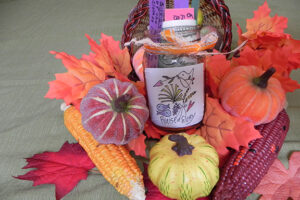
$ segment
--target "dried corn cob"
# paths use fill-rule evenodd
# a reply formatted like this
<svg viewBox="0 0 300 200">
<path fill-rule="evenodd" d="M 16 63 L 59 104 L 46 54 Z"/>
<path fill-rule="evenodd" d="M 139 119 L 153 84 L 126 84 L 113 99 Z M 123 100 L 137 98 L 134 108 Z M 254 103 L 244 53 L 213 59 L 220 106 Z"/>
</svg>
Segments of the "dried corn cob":
<svg viewBox="0 0 300 200">
<path fill-rule="evenodd" d="M 248 195 L 252 193 L 277 157 L 285 138 L 289 128 L 289 119 L 287 113 L 283 110 L 278 114 L 277 118 L 268 124 L 260 125 L 256 127 L 260 132 L 263 137 L 255 140 L 249 143 L 249 148 L 242 147 L 239 152 L 235 151 L 232 154 L 221 169 L 220 178 L 212 194 L 212 200 L 241 200 L 246 199 Z"/>
<path fill-rule="evenodd" d="M 118 146 L 113 144 L 101 145 L 97 142 L 89 132 L 84 129 L 81 123 L 81 114 L 75 107 L 71 106 L 65 110 L 64 115 L 64 121 L 65 125 L 69 131 L 75 138 L 88 154 L 91 159 L 107 181 L 115 187 L 117 191 L 126 196 L 130 199 L 135 200 L 145 200 L 145 191 L 143 181 L 143 177 L 141 172 L 135 161 L 131 156 L 128 151 L 124 146 Z"/>
</svg>

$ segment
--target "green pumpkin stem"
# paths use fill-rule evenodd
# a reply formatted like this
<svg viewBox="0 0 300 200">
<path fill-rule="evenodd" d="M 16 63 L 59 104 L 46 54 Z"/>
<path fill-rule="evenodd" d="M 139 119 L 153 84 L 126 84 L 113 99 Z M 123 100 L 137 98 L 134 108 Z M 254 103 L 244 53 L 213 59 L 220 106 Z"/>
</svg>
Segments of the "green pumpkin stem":
<svg viewBox="0 0 300 200">
<path fill-rule="evenodd" d="M 122 95 L 114 100 L 113 99 L 112 106 L 114 111 L 119 112 L 126 112 L 128 109 L 128 105 L 129 101 L 131 98 L 132 97 L 128 94 L 123 94 L 125 95 Z"/>
<path fill-rule="evenodd" d="M 190 144 L 189 144 L 187 140 L 184 136 L 180 135 L 171 135 L 167 138 L 171 141 L 176 142 L 176 143 L 172 148 L 172 150 L 176 152 L 178 156 L 191 155 L 194 148 L 195 147 Z"/>
<path fill-rule="evenodd" d="M 262 88 L 266 88 L 268 84 L 268 81 L 272 75 L 276 72 L 276 69 L 273 67 L 271 67 L 260 76 L 253 79 L 253 83 L 259 87 Z"/>
</svg>

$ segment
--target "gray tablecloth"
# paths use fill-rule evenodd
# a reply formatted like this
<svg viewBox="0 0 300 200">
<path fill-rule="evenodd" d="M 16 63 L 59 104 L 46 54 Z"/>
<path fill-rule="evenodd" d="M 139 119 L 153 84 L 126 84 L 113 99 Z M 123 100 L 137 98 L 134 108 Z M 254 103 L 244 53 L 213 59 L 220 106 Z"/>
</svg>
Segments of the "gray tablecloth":
<svg viewBox="0 0 300 200">
<path fill-rule="evenodd" d="M 121 37 L 123 24 L 128 14 L 137 1 L 133 0 L 43 0 L 0 0 L 0 112 L 1 116 L 0 123 L 0 200 L 38 200 L 55 199 L 54 193 L 55 189 L 54 185 L 44 185 L 32 187 L 32 182 L 17 180 L 11 176 L 23 174 L 27 171 L 20 169 L 26 164 L 24 158 L 46 151 L 57 151 L 65 141 L 75 142 L 64 126 L 62 113 L 59 108 L 62 101 L 45 99 L 43 98 L 49 88 L 47 82 L 54 79 L 54 73 L 66 72 L 61 63 L 48 53 L 49 50 L 64 51 L 79 57 L 84 53 L 89 53 L 89 46 L 84 34 L 88 33 L 93 39 L 98 39 L 101 32 L 113 36 L 119 41 Z M 63 199 L 81 200 L 95 199 L 108 200 L 127 199 L 117 193 L 114 189 L 101 175 L 93 174 L 85 181 L 81 181 L 75 189 Z M 289 105 L 287 111 L 291 120 L 291 127 L 279 157 L 287 165 L 287 157 L 291 151 L 300 150 L 300 102 L 300 90 L 288 95 Z M 273 0 L 268 3 L 273 10 L 272 14 L 278 13 L 289 18 L 289 26 L 287 30 L 295 39 L 300 39 L 299 0 Z M 226 1 L 232 14 L 234 39 L 236 40 L 236 32 L 235 23 L 239 23 L 241 27 L 245 27 L 245 19 L 253 16 L 252 12 L 264 1 L 254 0 L 249 1 L 231 0 Z M 300 79 L 300 71 L 291 74 L 294 79 Z M 248 198 L 255 199 L 255 195 Z"/>
</svg>

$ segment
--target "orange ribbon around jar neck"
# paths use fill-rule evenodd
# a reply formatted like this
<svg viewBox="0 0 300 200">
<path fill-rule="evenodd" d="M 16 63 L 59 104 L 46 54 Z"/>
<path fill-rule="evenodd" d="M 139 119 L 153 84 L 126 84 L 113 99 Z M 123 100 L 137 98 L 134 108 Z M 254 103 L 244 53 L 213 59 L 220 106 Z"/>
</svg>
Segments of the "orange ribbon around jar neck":
<svg viewBox="0 0 300 200">
<path fill-rule="evenodd" d="M 144 45 L 145 50 L 152 53 L 157 54 L 161 54 L 165 55 L 170 54 L 176 55 L 185 54 L 197 54 L 198 52 L 213 48 L 216 44 L 218 40 L 218 36 L 216 32 L 211 32 L 202 37 L 200 41 L 190 42 L 185 39 L 185 38 L 178 36 L 174 30 L 172 29 L 166 29 L 161 32 L 161 37 L 166 41 L 170 43 L 163 43 L 145 42 Z"/>
</svg>

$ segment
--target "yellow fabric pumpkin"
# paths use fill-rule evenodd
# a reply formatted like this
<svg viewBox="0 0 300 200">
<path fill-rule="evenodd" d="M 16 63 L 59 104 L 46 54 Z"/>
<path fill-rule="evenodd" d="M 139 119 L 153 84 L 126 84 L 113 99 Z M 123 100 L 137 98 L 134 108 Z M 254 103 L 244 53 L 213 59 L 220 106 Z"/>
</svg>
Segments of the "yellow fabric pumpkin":
<svg viewBox="0 0 300 200">
<path fill-rule="evenodd" d="M 193 200 L 201 197 L 208 196 L 219 178 L 219 170 L 218 166 L 219 162 L 218 155 L 215 149 L 205 141 L 205 139 L 198 135 L 189 135 L 185 133 L 181 133 L 177 134 L 164 136 L 150 151 L 150 163 L 148 169 L 149 178 L 150 178 L 154 185 L 158 187 L 161 193 L 170 198 L 181 200 Z"/>
</svg>

